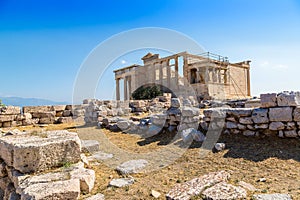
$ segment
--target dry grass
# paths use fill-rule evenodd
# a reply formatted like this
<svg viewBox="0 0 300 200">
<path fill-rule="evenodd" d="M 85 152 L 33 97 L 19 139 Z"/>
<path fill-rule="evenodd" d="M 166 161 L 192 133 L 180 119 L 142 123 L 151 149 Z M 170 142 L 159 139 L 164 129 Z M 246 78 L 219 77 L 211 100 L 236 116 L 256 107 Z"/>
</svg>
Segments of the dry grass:
<svg viewBox="0 0 300 200">
<path fill-rule="evenodd" d="M 162 194 L 160 199 L 165 199 L 165 195 L 175 184 L 184 182 L 207 173 L 222 170 L 229 170 L 231 174 L 230 182 L 236 185 L 240 181 L 244 181 L 252 184 L 259 190 L 254 193 L 288 193 L 292 195 L 293 199 L 300 199 L 300 143 L 299 139 L 282 139 L 275 137 L 271 137 L 249 138 L 235 135 L 227 136 L 223 136 L 218 140 L 227 144 L 227 150 L 217 153 L 209 152 L 206 157 L 200 159 L 199 152 L 199 144 L 194 144 L 177 160 L 171 164 L 161 168 L 160 170 L 152 171 L 133 175 L 135 183 L 127 188 L 112 188 L 107 186 L 112 178 L 117 178 L 122 177 L 112 168 L 107 165 L 113 166 L 129 158 L 121 156 L 120 151 L 124 150 L 129 154 L 136 153 L 140 155 L 146 155 L 150 152 L 155 153 L 164 148 L 170 141 L 173 136 L 172 134 L 163 134 L 146 139 L 134 135 L 124 134 L 119 132 L 115 133 L 95 128 L 95 126 L 75 128 L 74 125 L 63 125 L 51 125 L 46 128 L 49 130 L 66 129 L 72 131 L 77 131 L 81 139 L 90 139 L 99 140 L 102 151 L 115 154 L 114 158 L 107 163 L 103 162 L 93 166 L 93 168 L 96 172 L 96 184 L 91 194 L 103 193 L 107 199 L 155 199 L 150 196 L 151 190 L 156 190 Z M 267 182 L 257 182 L 258 178 L 266 178 Z M 107 143 L 114 143 L 114 148 Z M 250 199 L 251 193 L 248 193 Z"/>
</svg>

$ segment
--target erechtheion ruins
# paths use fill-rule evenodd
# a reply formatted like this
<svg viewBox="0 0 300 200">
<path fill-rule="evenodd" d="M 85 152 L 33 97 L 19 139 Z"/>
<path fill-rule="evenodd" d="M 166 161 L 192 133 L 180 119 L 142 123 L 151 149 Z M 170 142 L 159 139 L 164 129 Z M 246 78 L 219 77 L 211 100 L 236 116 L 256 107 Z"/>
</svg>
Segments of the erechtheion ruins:
<svg viewBox="0 0 300 200">
<path fill-rule="evenodd" d="M 157 54 L 149 53 L 142 58 L 144 65 L 133 65 L 123 68 L 115 70 L 116 90 L 116 99 L 120 101 L 120 81 L 123 81 L 124 93 L 124 100 L 129 100 L 134 91 L 141 86 L 146 85 L 158 85 L 170 89 L 175 96 L 180 96 L 190 95 L 193 91 L 195 96 L 205 99 L 213 98 L 214 99 L 238 99 L 250 97 L 250 61 L 245 61 L 237 63 L 230 63 L 227 57 L 225 57 L 207 52 L 202 54 L 196 55 L 190 54 L 186 52 L 183 52 L 162 58 Z"/>
</svg>

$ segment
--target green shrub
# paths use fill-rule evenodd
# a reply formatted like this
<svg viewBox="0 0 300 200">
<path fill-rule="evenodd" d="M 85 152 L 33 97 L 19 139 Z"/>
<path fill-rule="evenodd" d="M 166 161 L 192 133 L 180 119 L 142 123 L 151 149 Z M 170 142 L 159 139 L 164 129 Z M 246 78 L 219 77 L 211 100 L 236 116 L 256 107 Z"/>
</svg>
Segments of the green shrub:
<svg viewBox="0 0 300 200">
<path fill-rule="evenodd" d="M 3 106 L 5 106 L 2 102 L 1 98 L 0 100 L 0 107 Z"/>
<path fill-rule="evenodd" d="M 142 86 L 138 88 L 138 89 L 133 92 L 132 97 L 135 100 L 139 100 L 150 99 L 154 98 L 163 94 L 159 86 L 153 85 L 155 86 Z"/>
</svg>

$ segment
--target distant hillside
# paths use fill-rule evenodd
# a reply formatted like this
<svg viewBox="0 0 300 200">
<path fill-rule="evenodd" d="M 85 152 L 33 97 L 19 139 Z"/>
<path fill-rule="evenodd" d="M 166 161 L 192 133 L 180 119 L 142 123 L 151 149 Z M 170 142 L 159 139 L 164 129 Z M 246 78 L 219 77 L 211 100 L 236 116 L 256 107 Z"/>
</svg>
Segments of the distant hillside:
<svg viewBox="0 0 300 200">
<path fill-rule="evenodd" d="M 71 104 L 68 102 L 58 102 L 50 100 L 34 98 L 30 98 L 12 97 L 0 97 L 0 100 L 2 100 L 2 103 L 6 105 L 21 106 L 19 107 L 28 106 L 32 106 L 49 105 L 58 105 Z"/>
</svg>

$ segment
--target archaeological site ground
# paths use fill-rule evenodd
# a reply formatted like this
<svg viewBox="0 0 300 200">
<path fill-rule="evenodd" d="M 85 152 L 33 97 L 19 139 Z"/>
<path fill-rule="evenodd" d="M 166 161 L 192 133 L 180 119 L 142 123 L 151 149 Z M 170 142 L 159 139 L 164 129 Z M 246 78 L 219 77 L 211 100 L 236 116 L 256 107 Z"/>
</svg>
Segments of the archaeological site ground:
<svg viewBox="0 0 300 200">
<path fill-rule="evenodd" d="M 198 55 L 183 52 L 161 58 L 158 54 L 149 53 L 142 58 L 144 65 L 131 65 L 114 71 L 116 83 L 116 100 L 84 99 L 80 105 L 69 105 L 27 106 L 22 107 L 0 105 L 0 199 L 10 200 L 83 199 L 90 200 L 113 199 L 156 199 L 179 200 L 197 199 L 218 200 L 241 199 L 264 200 L 277 200 L 300 199 L 300 142 L 300 93 L 291 91 L 276 93 L 265 93 L 255 98 L 250 94 L 250 60 L 231 64 L 226 57 L 210 53 Z M 153 87 L 159 90 L 160 95 L 145 99 L 133 99 L 134 92 L 142 88 L 149 96 Z M 183 75 L 179 76 L 179 69 L 183 70 Z"/>
</svg>

